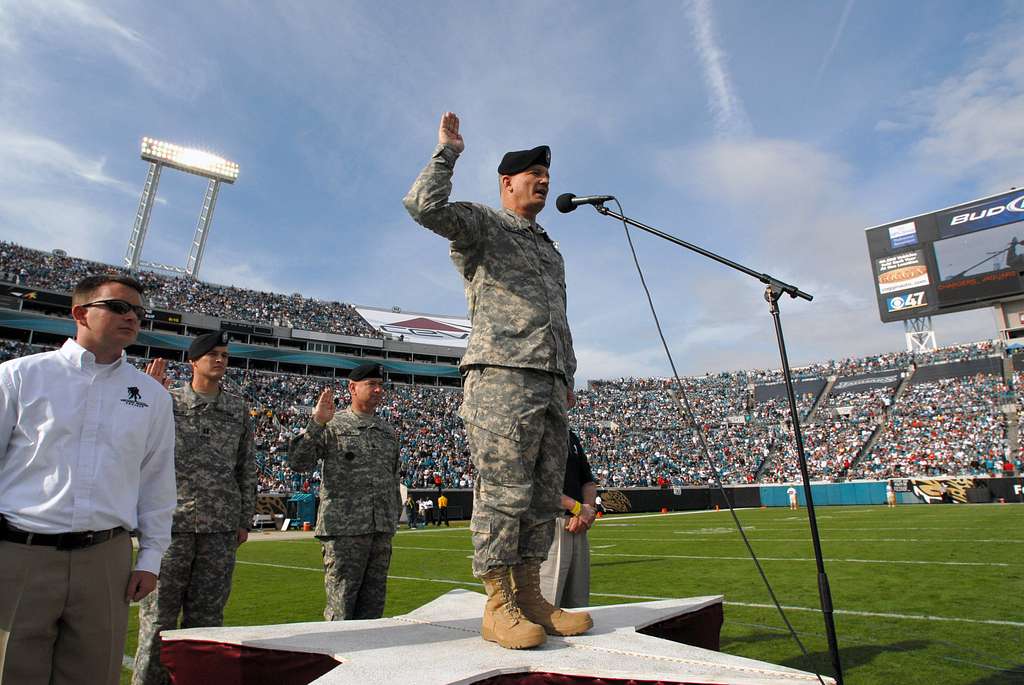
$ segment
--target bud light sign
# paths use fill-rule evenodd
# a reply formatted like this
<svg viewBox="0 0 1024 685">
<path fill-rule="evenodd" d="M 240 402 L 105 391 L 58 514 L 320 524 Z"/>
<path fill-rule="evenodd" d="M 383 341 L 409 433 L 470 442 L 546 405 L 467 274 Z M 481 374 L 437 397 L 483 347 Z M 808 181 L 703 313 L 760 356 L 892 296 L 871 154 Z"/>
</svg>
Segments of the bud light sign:
<svg viewBox="0 0 1024 685">
<path fill-rule="evenodd" d="M 1024 195 L 1019 192 L 1009 195 L 1005 195 L 998 199 L 972 207 L 964 208 L 942 214 L 939 218 L 939 238 L 946 238 L 965 234 L 1024 220 Z"/>
</svg>

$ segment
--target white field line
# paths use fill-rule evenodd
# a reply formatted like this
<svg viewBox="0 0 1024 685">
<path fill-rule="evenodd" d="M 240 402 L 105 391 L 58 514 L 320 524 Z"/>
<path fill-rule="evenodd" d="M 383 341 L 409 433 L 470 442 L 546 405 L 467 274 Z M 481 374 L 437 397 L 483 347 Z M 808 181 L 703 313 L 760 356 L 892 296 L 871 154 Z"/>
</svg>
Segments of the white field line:
<svg viewBox="0 0 1024 685">
<path fill-rule="evenodd" d="M 987 619 L 971 619 L 960 617 L 950 617 L 926 615 L 874 612 L 852 610 L 834 609 L 834 614 L 839 614 L 864 617 L 875 617 L 902 620 L 916 620 L 950 622 L 958 622 L 1017 627 L 1024 627 L 1024 622 Z M 652 601 L 674 599 L 670 597 L 635 595 L 591 592 L 591 595 L 596 596 L 626 599 L 635 599 Z M 723 605 L 751 608 L 775 609 L 774 604 L 724 601 Z M 820 608 L 783 605 L 784 610 L 800 611 L 820 613 Z"/>
<path fill-rule="evenodd" d="M 942 659 L 948 661 L 956 663 L 965 664 L 979 668 L 1006 673 L 1021 673 L 1021 668 L 1009 668 L 986 664 L 976 662 L 947 656 L 941 656 Z M 1007 683 L 1011 681 L 1003 681 Z"/>
<path fill-rule="evenodd" d="M 987 567 L 1008 567 L 1012 564 L 1000 562 L 966 562 L 944 561 L 910 560 L 894 560 L 843 558 L 825 558 L 824 562 L 835 563 L 892 564 L 903 565 L 929 565 L 952 566 Z M 698 555 L 656 554 L 636 554 L 596 552 L 592 556 L 658 559 L 715 560 L 744 561 L 750 560 L 750 556 L 720 556 Z M 394 549 L 421 551 L 448 552 L 464 554 L 465 550 L 446 548 L 404 546 L 394 545 Z M 815 562 L 815 558 L 789 557 L 769 557 L 759 556 L 759 561 L 798 562 Z"/>
<path fill-rule="evenodd" d="M 415 529 L 416 530 L 403 529 L 397 530 L 395 534 L 402 535 L 410 534 L 421 535 L 431 533 L 458 533 L 467 534 L 470 532 L 468 527 L 456 527 L 450 528 Z M 286 539 L 274 539 L 273 535 L 254 537 L 250 537 L 249 541 L 262 542 L 307 542 L 311 540 L 316 541 L 316 537 L 313 533 L 309 533 L 300 537 L 290 537 Z"/>
<path fill-rule="evenodd" d="M 864 531 L 873 532 L 887 530 L 910 531 L 923 531 L 932 530 L 946 532 L 954 530 L 975 530 L 978 528 L 960 527 L 935 526 L 927 527 L 914 527 L 904 526 L 888 527 L 876 526 L 874 527 L 853 528 L 847 527 L 838 528 L 830 532 Z M 772 531 L 793 532 L 793 530 L 807 529 L 806 520 L 803 525 L 785 526 L 755 525 L 746 525 L 745 530 L 754 530 L 759 532 L 768 531 Z M 689 531 L 677 531 L 673 534 L 689 534 Z M 735 527 L 733 526 L 731 532 L 735 532 Z M 725 528 L 725 523 L 720 527 Z M 831 531 L 825 530 L 826 534 Z"/>
<path fill-rule="evenodd" d="M 612 520 L 625 519 L 631 520 L 659 517 L 659 518 L 692 515 L 722 513 L 712 510 L 692 510 L 686 511 L 661 513 L 639 514 L 616 514 L 609 517 L 602 517 L 601 522 L 607 518 L 610 522 Z M 736 511 L 755 510 L 752 508 L 736 508 Z"/>
<path fill-rule="evenodd" d="M 1017 627 L 1024 627 L 1024 622 L 986 619 L 972 619 L 960 617 L 951 617 L 834 609 L 834 613 L 853 616 L 885 618 L 899 620 L 918 620 L 942 622 L 956 622 Z M 399 580 L 434 583 L 470 587 L 479 587 L 479 582 L 389 575 L 389 580 Z M 636 595 L 591 592 L 593 596 L 606 597 L 618 599 L 631 599 L 652 601 L 678 599 L 678 597 Z M 301 570 L 323 573 L 323 568 L 294 566 L 261 562 L 240 561 L 236 564 L 241 564 L 295 570 Z M 724 605 L 751 608 L 760 608 L 775 609 L 773 604 L 725 601 Z M 788 610 L 821 613 L 819 608 L 809 607 L 789 606 L 784 605 L 783 609 Z"/>
<path fill-rule="evenodd" d="M 918 542 L 934 544 L 957 543 L 997 543 L 1024 544 L 1024 540 L 1010 539 L 963 539 L 937 538 L 928 539 L 908 538 L 839 538 L 826 535 L 820 537 L 823 542 L 837 543 L 886 542 Z M 738 536 L 730 539 L 719 539 L 724 533 L 715 533 L 701 534 L 693 533 L 691 537 L 675 538 L 627 538 L 619 537 L 609 538 L 618 541 L 661 542 L 690 543 L 730 543 L 735 544 L 743 541 Z M 811 542 L 811 537 L 793 538 L 784 538 L 762 537 L 748 532 L 747 537 L 752 543 L 787 542 Z"/>
</svg>

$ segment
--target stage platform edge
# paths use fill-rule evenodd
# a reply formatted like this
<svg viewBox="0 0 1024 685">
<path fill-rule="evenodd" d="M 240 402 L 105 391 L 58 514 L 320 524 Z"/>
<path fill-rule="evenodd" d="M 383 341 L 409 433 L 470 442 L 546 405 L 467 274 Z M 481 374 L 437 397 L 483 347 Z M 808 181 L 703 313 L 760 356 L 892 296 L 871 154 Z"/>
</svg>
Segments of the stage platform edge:
<svg viewBox="0 0 1024 685">
<path fill-rule="evenodd" d="M 591 607 L 595 625 L 585 636 L 549 637 L 544 646 L 530 650 L 506 650 L 479 637 L 485 595 L 465 590 L 453 590 L 408 614 L 375 620 L 301 623 L 260 626 L 188 629 L 163 632 L 162 658 L 176 685 L 277 685 L 397 683 L 424 685 L 531 682 L 585 683 L 592 680 L 729 685 L 790 685 L 819 682 L 814 674 L 715 651 L 723 618 L 721 595 Z"/>
</svg>

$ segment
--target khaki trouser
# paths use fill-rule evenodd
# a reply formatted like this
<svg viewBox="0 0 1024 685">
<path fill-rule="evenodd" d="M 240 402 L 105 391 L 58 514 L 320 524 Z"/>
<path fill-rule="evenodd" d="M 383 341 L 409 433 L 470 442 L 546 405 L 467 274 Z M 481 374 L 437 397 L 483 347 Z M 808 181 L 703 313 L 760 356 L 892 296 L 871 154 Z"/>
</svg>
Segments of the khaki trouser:
<svg viewBox="0 0 1024 685">
<path fill-rule="evenodd" d="M 568 437 L 566 383 L 562 376 L 542 371 L 491 366 L 471 367 L 464 380 L 464 401 L 459 413 L 465 423 L 472 461 L 476 471 L 471 529 L 474 547 L 473 572 L 479 578 L 491 567 L 517 565 L 527 558 L 544 560 L 550 546 L 554 528 L 553 521 L 560 511 L 560 498 L 566 465 Z"/>
<path fill-rule="evenodd" d="M 572 533 L 565 528 L 565 524 L 570 520 L 567 516 L 556 520 L 555 534 L 547 558 L 543 563 L 540 570 L 540 585 L 542 594 L 547 601 L 559 608 L 577 608 L 590 606 L 590 551 L 587 531 Z"/>
<path fill-rule="evenodd" d="M 125 596 L 131 571 L 131 543 L 129 534 L 120 534 L 103 543 L 72 551 L 60 551 L 55 548 L 0 541 L 0 682 L 4 685 L 69 685 L 74 684 L 117 685 L 121 673 L 129 606 Z"/>
</svg>

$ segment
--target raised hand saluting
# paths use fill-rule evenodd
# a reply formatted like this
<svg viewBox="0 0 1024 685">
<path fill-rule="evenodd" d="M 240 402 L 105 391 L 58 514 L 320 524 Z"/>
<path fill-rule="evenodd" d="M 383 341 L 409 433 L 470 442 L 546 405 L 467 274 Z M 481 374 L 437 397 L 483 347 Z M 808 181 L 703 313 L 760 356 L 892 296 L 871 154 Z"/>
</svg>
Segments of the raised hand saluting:
<svg viewBox="0 0 1024 685">
<path fill-rule="evenodd" d="M 159 382 L 166 388 L 169 389 L 172 381 L 166 374 L 167 360 L 162 358 L 156 358 L 148 364 L 145 370 L 146 374 L 150 376 Z"/>
<path fill-rule="evenodd" d="M 446 145 L 451 148 L 456 152 L 461 154 L 465 148 L 464 140 L 459 131 L 460 120 L 454 112 L 445 112 L 442 116 L 440 123 L 438 137 L 439 144 Z"/>
<path fill-rule="evenodd" d="M 319 397 L 313 412 L 312 417 L 315 422 L 321 425 L 325 425 L 332 420 L 336 412 L 333 389 L 330 387 L 325 387 Z"/>
</svg>

